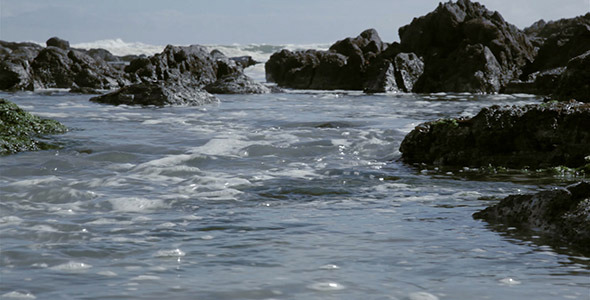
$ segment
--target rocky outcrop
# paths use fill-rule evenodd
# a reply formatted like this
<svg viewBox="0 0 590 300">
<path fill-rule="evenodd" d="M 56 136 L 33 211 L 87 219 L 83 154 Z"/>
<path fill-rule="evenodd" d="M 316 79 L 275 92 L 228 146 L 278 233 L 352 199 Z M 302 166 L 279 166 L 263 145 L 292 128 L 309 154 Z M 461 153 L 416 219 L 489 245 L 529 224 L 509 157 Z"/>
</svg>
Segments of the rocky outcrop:
<svg viewBox="0 0 590 300">
<path fill-rule="evenodd" d="M 590 102 L 590 50 L 585 53 L 572 59 L 568 62 L 567 67 L 561 76 L 555 92 L 556 97 L 561 100 L 566 100 L 575 99 L 584 102 Z"/>
<path fill-rule="evenodd" d="M 572 101 L 558 103 L 554 102 L 537 105 L 495 107 L 483 108 L 474 118 L 446 119 L 424 123 L 418 126 L 404 138 L 401 144 L 402 160 L 408 163 L 421 163 L 446 166 L 469 167 L 501 166 L 511 168 L 520 168 L 529 167 L 534 169 L 561 166 L 576 168 L 586 165 L 585 158 L 590 155 L 590 104 Z"/>
<path fill-rule="evenodd" d="M 216 93 L 228 93 L 232 94 L 251 93 L 262 93 L 270 91 L 260 83 L 255 82 L 243 74 L 243 67 L 234 60 L 226 56 L 216 49 L 209 53 L 204 46 L 194 45 L 185 47 L 168 45 L 163 52 L 150 57 L 134 59 L 125 69 L 125 73 L 141 82 L 158 82 L 175 84 L 180 83 L 184 86 L 190 86 L 196 88 L 208 88 Z"/>
<path fill-rule="evenodd" d="M 91 98 L 90 101 L 98 103 L 116 105 L 164 106 L 173 105 L 195 106 L 219 102 L 218 98 L 202 90 L 198 87 L 192 86 L 188 86 L 181 81 L 173 83 L 171 82 L 158 81 L 154 82 L 145 82 L 126 86 L 114 92 Z"/>
<path fill-rule="evenodd" d="M 6 90 L 10 91 L 15 90 L 34 90 L 34 81 L 30 66 L 32 61 L 44 47 L 31 43 L 15 43 L 0 41 L 0 90 Z"/>
<path fill-rule="evenodd" d="M 573 18 L 547 22 L 540 20 L 524 30 L 539 51 L 534 60 L 523 67 L 523 72 L 519 80 L 508 85 L 503 92 L 507 93 L 518 92 L 547 95 L 557 93 L 561 95 L 557 98 L 568 100 L 574 98 L 579 101 L 588 101 L 587 83 L 584 88 L 584 81 L 571 80 L 573 73 L 579 74 L 580 68 L 575 64 L 570 64 L 568 62 L 590 50 L 590 12 L 585 15 Z M 571 71 L 566 72 L 567 65 Z M 565 94 L 564 90 L 571 90 Z M 560 86 L 560 91 L 555 90 Z M 583 92 L 575 92 L 579 89 Z M 563 78 L 564 82 L 560 83 Z"/>
<path fill-rule="evenodd" d="M 31 90 L 47 88 L 75 88 L 112 89 L 130 83 L 123 77 L 123 73 L 107 63 L 99 57 L 89 56 L 86 51 L 69 48 L 69 42 L 56 38 L 52 38 L 47 41 L 48 46 L 44 48 L 36 44 L 0 42 L 0 51 L 3 55 L 0 65 L 0 89 L 9 91 L 22 90 Z"/>
<path fill-rule="evenodd" d="M 535 194 L 511 195 L 494 205 L 474 214 L 474 219 L 482 219 L 493 224 L 498 223 L 523 229 L 528 229 L 543 233 L 556 240 L 574 245 L 585 253 L 590 253 L 590 182 L 582 182 L 565 188 L 543 191 Z"/>
<path fill-rule="evenodd" d="M 53 37 L 49 39 L 46 42 L 47 47 L 55 47 L 59 48 L 63 50 L 69 50 L 70 46 L 69 42 L 58 37 Z"/>
<path fill-rule="evenodd" d="M 396 58 L 400 53 L 397 48 L 384 43 L 374 29 L 367 29 L 355 38 L 347 38 L 336 42 L 326 51 L 311 50 L 297 51 L 282 50 L 272 55 L 265 65 L 267 82 L 275 82 L 281 87 L 301 89 L 321 89 L 332 90 L 336 89 L 353 90 L 364 90 L 368 92 L 411 91 L 411 87 L 421 73 L 423 66 L 422 62 L 415 54 L 405 53 Z"/>
<path fill-rule="evenodd" d="M 525 34 L 514 26 L 506 22 L 499 13 L 487 10 L 483 5 L 467 0 L 459 0 L 455 2 L 442 3 L 432 12 L 420 18 L 416 18 L 408 25 L 399 28 L 400 42 L 402 52 L 412 52 L 424 57 L 425 71 L 413 88 L 413 92 L 467 92 L 488 93 L 499 92 L 502 87 L 512 80 L 519 77 L 521 68 L 534 59 L 535 49 Z"/>
<path fill-rule="evenodd" d="M 539 48 L 534 61 L 524 67 L 521 79 L 524 80 L 534 79 L 535 73 L 567 66 L 569 60 L 582 54 L 590 50 L 590 12 L 585 15 L 568 19 L 563 19 L 556 21 L 551 21 L 547 23 L 541 20 L 524 30 L 530 38 L 535 40 Z"/>
<path fill-rule="evenodd" d="M 62 133 L 67 131 L 66 127 L 57 121 L 44 119 L 34 116 L 18 107 L 16 104 L 4 99 L 0 99 L 0 155 L 10 154 L 25 151 L 44 150 L 54 148 L 57 146 L 42 141 L 39 139 L 42 135 Z"/>
</svg>

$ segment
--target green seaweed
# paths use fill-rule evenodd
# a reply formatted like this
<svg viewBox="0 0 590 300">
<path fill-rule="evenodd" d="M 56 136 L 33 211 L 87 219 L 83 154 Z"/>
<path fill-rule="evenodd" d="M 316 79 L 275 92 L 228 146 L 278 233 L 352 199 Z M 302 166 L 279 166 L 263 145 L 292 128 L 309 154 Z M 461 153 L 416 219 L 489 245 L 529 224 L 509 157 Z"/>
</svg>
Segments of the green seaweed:
<svg viewBox="0 0 590 300">
<path fill-rule="evenodd" d="M 23 110 L 15 104 L 5 99 L 0 99 L 0 155 L 5 155 L 25 151 L 45 150 L 58 148 L 58 146 L 53 144 L 47 143 L 40 140 L 44 135 L 51 134 L 65 133 L 67 129 L 64 125 L 54 120 L 40 118 L 29 113 Z"/>
<path fill-rule="evenodd" d="M 431 124 L 434 126 L 445 126 L 449 125 L 452 127 L 459 127 L 458 120 L 454 118 L 444 118 L 432 122 Z"/>
</svg>

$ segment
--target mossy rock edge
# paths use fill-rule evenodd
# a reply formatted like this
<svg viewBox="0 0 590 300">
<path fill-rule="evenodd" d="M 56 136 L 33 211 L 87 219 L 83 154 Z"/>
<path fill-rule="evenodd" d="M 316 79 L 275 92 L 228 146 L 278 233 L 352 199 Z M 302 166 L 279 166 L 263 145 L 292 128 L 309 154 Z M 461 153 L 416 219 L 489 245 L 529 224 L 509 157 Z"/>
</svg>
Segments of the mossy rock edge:
<svg viewBox="0 0 590 300">
<path fill-rule="evenodd" d="M 25 151 L 30 151 L 54 149 L 59 146 L 40 140 L 44 135 L 64 133 L 67 131 L 67 127 L 60 123 L 54 120 L 40 118 L 25 111 L 13 103 L 5 99 L 0 98 L 0 155 L 5 155 Z"/>
</svg>

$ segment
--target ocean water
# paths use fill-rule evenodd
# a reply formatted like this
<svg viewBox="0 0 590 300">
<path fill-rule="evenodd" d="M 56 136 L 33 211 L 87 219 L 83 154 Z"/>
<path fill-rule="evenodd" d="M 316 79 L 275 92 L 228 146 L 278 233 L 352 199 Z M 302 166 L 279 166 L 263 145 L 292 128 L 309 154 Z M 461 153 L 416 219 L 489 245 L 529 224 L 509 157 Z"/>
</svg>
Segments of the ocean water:
<svg viewBox="0 0 590 300">
<path fill-rule="evenodd" d="M 569 184 L 576 178 L 538 175 L 480 173 L 472 170 L 440 170 L 402 164 L 398 148 L 404 136 L 419 123 L 444 117 L 473 115 L 490 105 L 539 103 L 542 99 L 528 95 L 418 94 L 386 94 L 368 95 L 347 91 L 289 91 L 278 94 L 254 95 L 219 95 L 220 104 L 197 107 L 151 107 L 109 106 L 88 102 L 89 97 L 54 90 L 31 93 L 0 93 L 5 98 L 38 115 L 59 120 L 71 129 L 67 134 L 52 137 L 63 149 L 0 156 L 0 299 L 270 299 L 587 299 L 590 288 L 590 259 L 563 245 L 554 245 L 541 236 L 511 228 L 500 228 L 472 218 L 472 214 L 509 194 L 533 192 Z M 254 69 L 248 71 L 260 78 L 264 76 Z"/>
</svg>

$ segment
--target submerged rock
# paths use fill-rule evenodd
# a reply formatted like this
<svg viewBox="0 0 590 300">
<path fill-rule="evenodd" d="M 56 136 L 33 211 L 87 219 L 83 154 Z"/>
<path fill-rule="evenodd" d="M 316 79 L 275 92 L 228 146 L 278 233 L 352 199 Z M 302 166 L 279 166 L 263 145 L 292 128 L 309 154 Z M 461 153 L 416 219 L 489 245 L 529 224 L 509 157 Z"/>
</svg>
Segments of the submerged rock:
<svg viewBox="0 0 590 300">
<path fill-rule="evenodd" d="M 180 105 L 194 106 L 214 103 L 218 103 L 219 99 L 205 91 L 193 86 L 188 86 L 180 81 L 176 83 L 164 82 L 147 82 L 126 86 L 116 91 L 96 97 L 91 98 L 90 101 L 99 103 L 117 105 L 126 105 L 157 106 Z"/>
<path fill-rule="evenodd" d="M 499 166 L 511 168 L 546 168 L 558 166 L 577 168 L 585 165 L 585 157 L 590 156 L 590 104 L 574 102 L 548 103 L 536 105 L 495 107 L 483 108 L 475 117 L 467 119 L 446 119 L 420 124 L 404 138 L 401 144 L 402 159 L 408 163 L 421 163 L 462 167 L 466 166 L 473 167 Z"/>
<path fill-rule="evenodd" d="M 270 89 L 261 84 L 256 82 L 250 78 L 243 74 L 236 75 L 232 75 L 223 77 L 211 84 L 207 85 L 204 89 L 210 93 L 217 94 L 258 94 L 271 93 Z"/>
<path fill-rule="evenodd" d="M 585 182 L 580 183 L 563 188 L 539 192 L 535 194 L 511 195 L 500 201 L 499 203 L 474 214 L 474 219 L 482 219 L 490 223 L 500 223 L 508 226 L 512 226 L 539 231 L 560 241 L 564 241 L 576 246 L 586 253 L 590 253 L 590 183 Z"/>
<path fill-rule="evenodd" d="M 10 154 L 24 151 L 45 150 L 57 147 L 53 145 L 39 140 L 42 135 L 50 134 L 65 133 L 68 129 L 63 125 L 57 121 L 46 119 L 42 119 L 23 110 L 13 103 L 7 100 L 0 98 L 0 155 Z"/>
<path fill-rule="evenodd" d="M 525 34 L 514 26 L 506 22 L 498 12 L 489 11 L 481 4 L 467 0 L 459 0 L 455 2 L 442 3 L 432 12 L 422 17 L 416 18 L 408 25 L 399 28 L 401 50 L 405 52 L 413 52 L 424 58 L 425 67 L 424 72 L 414 87 L 413 92 L 467 92 L 490 93 L 497 92 L 510 81 L 519 77 L 521 67 L 533 60 L 535 49 Z"/>
</svg>

